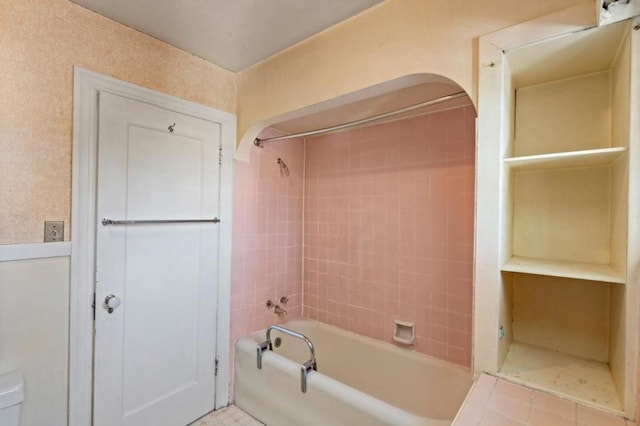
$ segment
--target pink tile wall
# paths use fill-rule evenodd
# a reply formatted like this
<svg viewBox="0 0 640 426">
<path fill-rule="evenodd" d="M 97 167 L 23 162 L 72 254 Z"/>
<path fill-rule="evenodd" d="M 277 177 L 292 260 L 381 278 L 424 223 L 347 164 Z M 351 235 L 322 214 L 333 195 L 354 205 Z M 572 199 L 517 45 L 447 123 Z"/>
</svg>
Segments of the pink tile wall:
<svg viewBox="0 0 640 426">
<path fill-rule="evenodd" d="M 234 177 L 234 199 L 231 307 L 231 346 L 238 338 L 277 322 L 282 319 L 265 306 L 266 299 L 277 300 L 282 296 L 289 296 L 289 301 L 284 307 L 288 312 L 288 318 L 300 317 L 302 312 L 302 234 L 304 143 L 300 139 L 266 144 L 263 149 L 253 148 L 250 163 L 236 162 Z M 278 156 L 284 160 L 290 171 L 290 175 L 285 177 L 277 163 Z"/>
<path fill-rule="evenodd" d="M 306 143 L 304 289 L 305 316 L 391 343 L 395 318 L 414 322 L 416 326 L 415 350 L 466 366 L 471 362 L 472 273 L 474 208 L 475 110 L 468 106 L 399 121 L 309 139 Z"/>
</svg>

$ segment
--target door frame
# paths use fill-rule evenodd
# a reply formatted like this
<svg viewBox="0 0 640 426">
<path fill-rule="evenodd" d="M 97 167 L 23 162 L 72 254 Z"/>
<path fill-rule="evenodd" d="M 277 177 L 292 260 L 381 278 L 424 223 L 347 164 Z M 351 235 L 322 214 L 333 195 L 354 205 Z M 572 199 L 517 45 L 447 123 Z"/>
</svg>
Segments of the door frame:
<svg viewBox="0 0 640 426">
<path fill-rule="evenodd" d="M 230 362 L 230 305 L 231 271 L 232 207 L 233 198 L 232 187 L 235 145 L 236 119 L 234 115 L 92 72 L 78 67 L 74 67 L 73 132 L 71 244 L 69 343 L 69 426 L 92 426 L 94 320 L 92 308 L 95 284 L 95 251 L 98 133 L 98 97 L 100 92 L 107 92 L 220 124 L 221 129 L 220 212 L 219 257 L 216 349 L 218 360 L 218 373 L 215 380 L 216 388 L 215 409 L 228 405 L 229 400 Z"/>
</svg>

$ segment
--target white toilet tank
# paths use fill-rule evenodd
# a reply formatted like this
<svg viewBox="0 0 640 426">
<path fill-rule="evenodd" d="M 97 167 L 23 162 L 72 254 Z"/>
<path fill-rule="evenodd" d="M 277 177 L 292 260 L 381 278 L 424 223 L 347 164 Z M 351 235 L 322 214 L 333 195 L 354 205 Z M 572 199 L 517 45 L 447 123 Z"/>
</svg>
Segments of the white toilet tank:
<svg viewBox="0 0 640 426">
<path fill-rule="evenodd" d="M 20 420 L 20 408 L 24 399 L 24 382 L 22 373 L 17 371 L 0 375 L 0 426 L 19 426 Z"/>
</svg>

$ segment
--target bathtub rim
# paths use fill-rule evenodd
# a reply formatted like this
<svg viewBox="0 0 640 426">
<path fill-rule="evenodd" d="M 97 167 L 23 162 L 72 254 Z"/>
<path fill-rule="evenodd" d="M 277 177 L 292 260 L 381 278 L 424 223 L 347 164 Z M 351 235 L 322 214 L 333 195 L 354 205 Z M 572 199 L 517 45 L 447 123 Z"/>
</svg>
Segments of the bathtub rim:
<svg viewBox="0 0 640 426">
<path fill-rule="evenodd" d="M 423 361 L 427 359 L 432 362 L 437 366 L 452 370 L 458 375 L 465 375 L 469 380 L 470 389 L 474 382 L 472 369 L 437 357 L 419 352 L 411 347 L 405 347 L 370 337 L 330 324 L 313 319 L 301 318 L 295 318 L 279 324 L 276 324 L 288 328 L 287 324 L 309 323 L 315 326 L 324 327 L 332 329 L 358 340 L 385 347 L 396 353 L 411 357 Z M 266 340 L 266 327 L 242 337 L 252 337 L 256 342 L 260 343 Z"/>
</svg>

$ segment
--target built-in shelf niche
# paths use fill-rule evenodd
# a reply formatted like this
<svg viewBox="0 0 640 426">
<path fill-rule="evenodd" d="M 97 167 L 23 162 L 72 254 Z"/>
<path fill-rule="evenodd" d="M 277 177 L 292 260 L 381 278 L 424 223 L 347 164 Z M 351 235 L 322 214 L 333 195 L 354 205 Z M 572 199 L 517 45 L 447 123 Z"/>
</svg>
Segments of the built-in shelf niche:
<svg viewBox="0 0 640 426">
<path fill-rule="evenodd" d="M 619 302 L 624 294 L 625 287 L 610 283 L 517 273 L 513 273 L 509 278 L 511 310 L 510 314 L 511 330 L 507 353 L 498 373 L 509 379 L 543 390 L 563 395 L 569 395 L 582 402 L 616 411 L 623 411 L 623 405 L 615 374 L 610 365 L 610 359 L 618 357 L 622 347 L 615 337 L 620 326 Z"/>
<path fill-rule="evenodd" d="M 512 158 L 504 161 L 509 169 L 507 173 L 511 188 L 512 217 L 509 228 L 505 232 L 511 235 L 511 252 L 501 270 L 533 273 L 625 284 L 626 212 L 626 148 L 609 148 L 571 153 L 559 153 Z"/>
<path fill-rule="evenodd" d="M 474 369 L 499 374 L 510 380 L 628 416 L 635 416 L 637 371 L 638 273 L 632 266 L 639 263 L 637 242 L 631 236 L 640 231 L 630 216 L 639 210 L 636 181 L 640 163 L 636 158 L 638 125 L 631 119 L 638 111 L 638 96 L 631 83 L 639 75 L 638 32 L 632 29 L 640 19 L 589 29 L 590 9 L 577 7 L 484 37 L 480 41 L 480 75 L 478 133 L 478 195 L 475 285 L 475 307 L 476 319 Z"/>
</svg>

